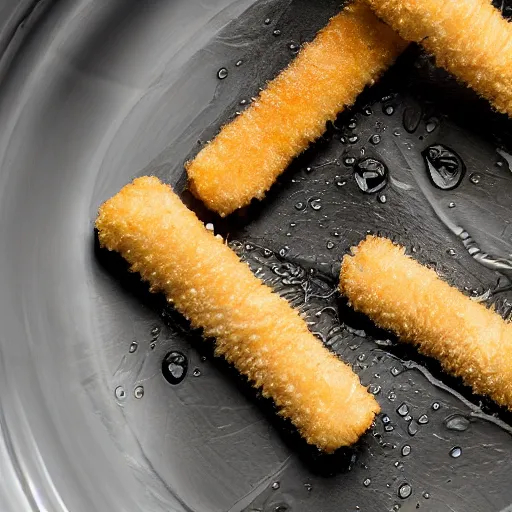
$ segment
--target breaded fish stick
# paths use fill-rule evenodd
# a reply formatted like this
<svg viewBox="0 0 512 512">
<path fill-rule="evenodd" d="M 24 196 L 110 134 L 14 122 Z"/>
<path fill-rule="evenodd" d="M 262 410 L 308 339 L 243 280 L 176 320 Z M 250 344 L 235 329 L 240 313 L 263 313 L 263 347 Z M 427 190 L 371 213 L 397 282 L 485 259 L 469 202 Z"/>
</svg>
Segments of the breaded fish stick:
<svg viewBox="0 0 512 512">
<path fill-rule="evenodd" d="M 192 192 L 209 208 L 224 216 L 250 203 L 253 198 L 261 199 L 294 158 L 325 132 L 327 121 L 334 121 L 338 113 L 346 106 L 351 105 L 366 85 L 371 85 L 392 63 L 407 45 L 391 29 L 377 19 L 369 7 L 358 1 L 347 7 L 321 30 L 312 43 L 305 45 L 295 60 L 266 87 L 248 109 L 231 122 L 223 127 L 217 137 L 200 152 L 193 161 L 186 164 Z"/>
<path fill-rule="evenodd" d="M 402 340 L 415 344 L 421 353 L 436 358 L 447 372 L 459 377 L 477 393 L 491 397 L 495 402 L 512 410 L 512 324 L 505 322 L 499 315 L 467 297 L 440 279 L 434 271 L 421 265 L 405 254 L 405 249 L 397 246 L 387 239 L 370 236 L 343 259 L 340 280 L 340 289 L 355 309 L 366 314 L 380 327 L 395 332 Z"/>
<path fill-rule="evenodd" d="M 498 111 L 512 116 L 512 25 L 505 20 L 497 9 L 492 6 L 490 0 L 367 0 L 379 16 L 397 31 L 407 40 L 421 43 L 427 50 L 435 55 L 437 64 L 445 68 L 491 102 Z"/>
<path fill-rule="evenodd" d="M 101 206 L 96 223 L 102 247 L 119 252 L 150 286 L 151 292 L 163 292 L 169 301 L 190 321 L 193 327 L 203 329 L 204 337 L 216 337 L 216 354 L 224 357 L 257 388 L 261 389 L 264 396 L 273 398 L 280 415 L 290 419 L 307 442 L 327 452 L 331 452 L 342 446 L 353 444 L 369 427 L 380 409 L 373 396 L 363 387 L 351 368 L 326 349 L 309 331 L 305 322 L 286 300 L 280 297 L 253 275 L 251 271 L 223 241 L 211 234 L 170 188 L 154 177 L 138 178 Z"/>
</svg>

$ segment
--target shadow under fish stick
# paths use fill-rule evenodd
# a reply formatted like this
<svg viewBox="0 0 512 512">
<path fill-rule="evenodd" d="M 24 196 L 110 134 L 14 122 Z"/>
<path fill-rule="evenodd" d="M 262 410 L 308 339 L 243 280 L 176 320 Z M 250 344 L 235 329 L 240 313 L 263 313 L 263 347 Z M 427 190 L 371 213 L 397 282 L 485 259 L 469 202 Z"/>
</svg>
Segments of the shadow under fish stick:
<svg viewBox="0 0 512 512">
<path fill-rule="evenodd" d="M 512 324 L 508 323 L 495 312 L 472 300 L 439 278 L 436 272 L 423 266 L 405 254 L 405 249 L 395 245 L 387 239 L 370 236 L 343 259 L 340 277 L 340 289 L 355 309 L 364 313 L 380 327 L 395 332 L 401 340 L 414 344 L 423 354 L 436 358 L 448 373 L 459 377 L 477 393 L 489 396 L 497 403 L 512 410 Z"/>
<path fill-rule="evenodd" d="M 200 151 L 194 160 L 186 164 L 190 189 L 209 208 L 224 216 L 250 203 L 253 198 L 262 199 L 277 178 L 298 155 L 325 132 L 327 121 L 334 121 L 338 113 L 354 102 L 365 86 L 370 85 L 388 68 L 407 45 L 394 31 L 378 20 L 369 7 L 357 0 L 332 19 L 310 44 L 305 45 L 293 62 L 272 81 L 243 113 L 222 128 L 216 138 Z"/>
<path fill-rule="evenodd" d="M 385 21 L 407 40 L 420 43 L 436 57 L 436 63 L 463 81 L 493 104 L 498 111 L 512 116 L 512 25 L 504 19 L 499 10 L 492 6 L 490 0 L 366 0 L 378 16 Z"/>
<path fill-rule="evenodd" d="M 205 338 L 215 337 L 216 354 L 221 355 L 267 397 L 272 398 L 282 416 L 290 419 L 306 441 L 327 452 L 355 443 L 370 426 L 380 409 L 374 397 L 363 387 L 351 368 L 323 346 L 311 332 L 296 310 L 253 275 L 248 266 L 218 237 L 209 232 L 171 189 L 154 177 L 138 178 L 100 207 L 96 222 L 100 244 L 110 250 L 118 251 L 129 263 L 132 271 L 139 272 L 143 280 L 149 282 L 151 292 L 163 292 L 170 303 L 190 321 L 193 327 L 202 328 Z"/>
</svg>

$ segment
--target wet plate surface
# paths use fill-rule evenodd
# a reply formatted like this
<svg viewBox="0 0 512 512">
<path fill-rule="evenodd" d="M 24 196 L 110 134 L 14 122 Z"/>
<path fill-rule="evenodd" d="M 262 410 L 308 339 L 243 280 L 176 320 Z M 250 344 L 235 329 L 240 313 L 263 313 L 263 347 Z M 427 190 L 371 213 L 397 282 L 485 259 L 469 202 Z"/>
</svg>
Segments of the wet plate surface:
<svg viewBox="0 0 512 512">
<path fill-rule="evenodd" d="M 0 286 L 2 334 L 0 379 L 5 481 L 16 489 L 3 509 L 19 511 L 34 505 L 51 510 L 164 510 L 281 512 L 290 511 L 501 511 L 512 504 L 512 417 L 442 373 L 435 362 L 422 357 L 350 310 L 335 290 L 341 256 L 369 232 L 382 234 L 406 246 L 409 253 L 473 298 L 487 303 L 508 319 L 512 311 L 512 124 L 440 70 L 418 48 L 410 47 L 379 84 L 362 95 L 356 106 L 330 126 L 325 136 L 290 167 L 264 201 L 220 221 L 188 194 L 182 165 L 259 91 L 339 8 L 339 2 L 292 0 L 185 2 L 111 2 L 107 8 L 84 1 L 50 5 L 7 68 L 0 98 L 0 237 Z M 272 404 L 260 398 L 229 366 L 213 358 L 211 342 L 205 342 L 131 274 L 119 258 L 97 249 L 92 226 L 98 205 L 137 175 L 155 174 L 174 186 L 210 227 L 224 236 L 257 275 L 303 311 L 314 334 L 350 364 L 379 400 L 383 410 L 375 425 L 356 447 L 325 457 L 303 443 L 291 427 L 274 416 Z"/>
</svg>

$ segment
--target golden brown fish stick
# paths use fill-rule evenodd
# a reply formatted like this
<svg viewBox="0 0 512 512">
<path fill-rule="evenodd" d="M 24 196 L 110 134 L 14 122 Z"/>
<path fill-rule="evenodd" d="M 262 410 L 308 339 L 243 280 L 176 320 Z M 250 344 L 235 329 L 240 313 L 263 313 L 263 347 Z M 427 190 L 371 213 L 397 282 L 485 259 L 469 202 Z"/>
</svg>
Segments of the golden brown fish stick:
<svg viewBox="0 0 512 512">
<path fill-rule="evenodd" d="M 459 377 L 477 393 L 487 395 L 499 404 L 512 410 L 512 324 L 505 322 L 499 315 L 467 297 L 440 279 L 434 271 L 421 265 L 405 254 L 405 250 L 386 239 L 370 236 L 343 259 L 339 287 L 355 309 L 366 314 L 380 327 L 395 332 L 401 339 L 417 346 L 420 352 L 437 359 L 447 372 Z"/>
<path fill-rule="evenodd" d="M 261 199 L 294 158 L 325 132 L 327 121 L 334 121 L 338 113 L 347 105 L 351 105 L 366 85 L 372 84 L 392 63 L 407 45 L 391 29 L 377 19 L 370 8 L 358 1 L 348 6 L 323 29 L 310 44 L 305 45 L 295 60 L 268 85 L 250 107 L 230 123 L 223 127 L 217 137 L 200 152 L 193 161 L 186 165 L 192 191 L 206 206 L 224 216 L 250 203 L 253 198 Z"/>
<path fill-rule="evenodd" d="M 205 337 L 216 337 L 216 354 L 222 355 L 267 396 L 273 399 L 281 415 L 291 420 L 306 441 L 328 452 L 353 443 L 369 428 L 379 407 L 373 396 L 362 386 L 351 368 L 326 349 L 309 331 L 305 322 L 286 300 L 280 297 L 253 275 L 248 266 L 220 239 L 211 234 L 170 188 L 154 177 L 144 177 L 134 181 L 101 206 L 96 223 L 101 245 L 119 252 L 150 286 L 151 292 L 163 292 L 169 301 L 197 328 L 202 328 Z"/>
<path fill-rule="evenodd" d="M 379 17 L 388 23 L 406 40 L 419 42 L 430 52 L 435 55 L 437 64 L 445 68 L 491 102 L 498 111 L 512 116 L 512 25 L 505 20 L 497 9 L 492 6 L 489 0 L 367 0 Z"/>
</svg>

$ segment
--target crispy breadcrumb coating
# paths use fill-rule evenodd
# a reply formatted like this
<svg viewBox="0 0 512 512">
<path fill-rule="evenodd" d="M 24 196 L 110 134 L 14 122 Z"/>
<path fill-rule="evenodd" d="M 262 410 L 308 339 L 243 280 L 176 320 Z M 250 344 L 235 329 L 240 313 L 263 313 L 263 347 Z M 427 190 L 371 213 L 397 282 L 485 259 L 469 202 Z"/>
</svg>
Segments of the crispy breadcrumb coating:
<svg viewBox="0 0 512 512">
<path fill-rule="evenodd" d="M 396 30 L 407 40 L 420 43 L 430 52 L 435 55 L 437 64 L 449 71 L 491 102 L 498 111 L 512 116 L 512 25 L 506 21 L 498 10 L 487 0 L 366 0 L 381 18 Z"/>
<path fill-rule="evenodd" d="M 280 415 L 290 419 L 307 442 L 327 452 L 331 452 L 342 446 L 354 444 L 369 427 L 380 409 L 374 398 L 361 384 L 351 368 L 329 351 L 310 333 L 305 322 L 289 304 L 253 275 L 248 266 L 219 238 L 211 234 L 170 188 L 154 177 L 138 178 L 100 207 L 96 222 L 101 246 L 117 251 L 129 262 L 132 271 L 140 273 L 143 280 L 149 282 L 151 292 L 163 292 L 169 301 L 197 328 L 202 328 L 205 338 L 216 338 L 216 354 L 224 357 L 257 388 L 261 389 L 264 396 L 273 398 Z"/>
<path fill-rule="evenodd" d="M 407 45 L 392 30 L 378 20 L 369 7 L 358 1 L 348 6 L 323 29 L 310 44 L 306 44 L 294 61 L 267 86 L 249 108 L 231 122 L 223 127 L 217 137 L 200 152 L 193 161 L 186 164 L 192 192 L 209 208 L 224 216 L 250 203 L 253 198 L 261 199 L 294 158 L 325 132 L 327 121 L 334 121 L 338 113 L 346 106 L 351 105 L 366 85 L 371 85 L 390 65 Z"/>
<path fill-rule="evenodd" d="M 447 372 L 459 377 L 477 393 L 491 397 L 495 402 L 512 410 L 512 324 L 505 322 L 499 315 L 467 297 L 440 279 L 436 272 L 423 266 L 405 254 L 405 249 L 395 245 L 387 239 L 370 236 L 343 259 L 340 280 L 340 289 L 356 310 L 365 313 L 380 327 L 395 332 L 402 340 L 415 344 L 421 353 L 436 358 Z"/>
</svg>

